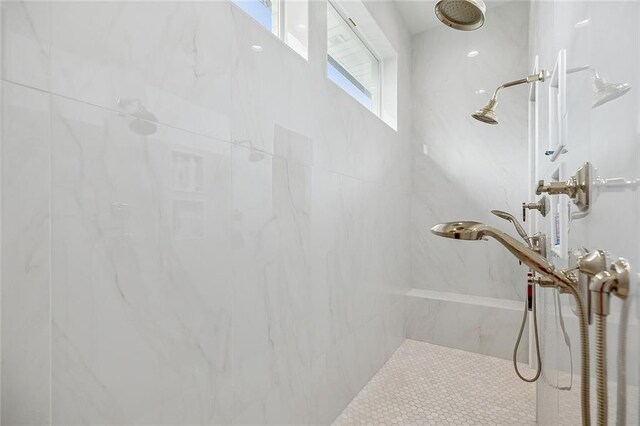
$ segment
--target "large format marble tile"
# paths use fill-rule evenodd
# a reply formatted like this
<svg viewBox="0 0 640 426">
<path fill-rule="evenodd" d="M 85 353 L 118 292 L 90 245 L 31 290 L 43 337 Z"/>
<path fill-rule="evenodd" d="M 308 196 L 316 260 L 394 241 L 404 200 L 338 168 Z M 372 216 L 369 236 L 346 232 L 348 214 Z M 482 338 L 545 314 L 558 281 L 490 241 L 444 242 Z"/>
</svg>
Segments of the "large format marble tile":
<svg viewBox="0 0 640 426">
<path fill-rule="evenodd" d="M 407 303 L 406 312 L 407 325 L 406 334 L 407 338 L 505 359 L 511 360 L 523 313 L 524 306 L 522 302 L 474 296 L 460 295 L 428 290 L 414 289 L 407 294 L 406 299 Z M 518 361 L 528 362 L 529 325 L 527 322 L 518 352 Z"/>
<path fill-rule="evenodd" d="M 491 20 L 476 34 L 454 32 L 444 27 L 438 27 L 415 36 L 413 46 L 413 85 L 415 92 L 412 112 L 414 136 L 413 144 L 412 249 L 412 287 L 507 299 L 522 299 L 525 290 L 526 268 L 522 267 L 497 243 L 447 241 L 432 235 L 428 229 L 437 223 L 459 220 L 472 220 L 489 223 L 513 234 L 512 225 L 490 214 L 493 209 L 508 211 L 519 218 L 521 204 L 527 198 L 527 88 L 515 88 L 502 91 L 497 112 L 500 122 L 497 126 L 490 126 L 472 119 L 470 115 L 486 103 L 495 87 L 529 73 L 527 62 L 527 33 L 517 29 L 528 24 L 528 6 L 522 2 L 495 7 L 491 12 L 496 18 Z M 468 52 L 478 51 L 477 56 L 468 57 Z"/>
<path fill-rule="evenodd" d="M 371 7 L 399 52 L 399 111 L 403 112 L 397 132 L 325 78 L 326 3 L 311 3 L 309 63 L 228 2 L 98 2 L 4 3 L 3 15 L 13 20 L 3 35 L 3 77 L 46 91 L 25 97 L 24 105 L 47 107 L 29 122 L 13 122 L 8 131 L 29 141 L 7 146 L 5 161 L 18 177 L 35 172 L 34 200 L 19 199 L 3 218 L 19 225 L 44 202 L 47 208 L 39 237 L 52 239 L 38 242 L 32 262 L 51 266 L 47 276 L 38 267 L 27 271 L 28 280 L 47 289 L 30 295 L 43 311 L 25 313 L 42 334 L 19 334 L 3 324 L 3 339 L 15 339 L 16 353 L 4 360 L 22 365 L 15 374 L 3 368 L 3 399 L 24 396 L 9 393 L 6 386 L 29 366 L 29 393 L 36 409 L 8 412 L 30 424 L 37 416 L 56 424 L 104 423 L 205 424 L 314 424 L 331 422 L 402 341 L 404 336 L 403 293 L 409 279 L 410 129 L 408 125 L 410 40 L 391 4 Z M 4 286 L 3 303 L 14 303 L 23 290 Z M 24 345 L 37 346 L 38 359 L 18 358 Z M 140 122 L 132 114 L 148 110 L 159 122 Z M 19 170 L 25 153 L 34 162 Z M 21 151 L 24 147 L 38 148 L 38 155 Z M 135 132 L 145 128 L 151 132 L 146 136 Z M 27 255 L 19 249 L 10 256 Z M 262 53 L 250 48 L 259 43 Z"/>
<path fill-rule="evenodd" d="M 278 157 L 260 153 L 241 147 L 235 147 L 233 151 L 233 213 L 234 237 L 233 268 L 234 314 L 239 320 L 234 322 L 233 345 L 234 362 L 234 406 L 238 413 L 258 400 L 261 404 L 272 389 L 299 385 L 298 377 L 308 369 L 310 362 L 311 325 L 309 311 L 311 303 L 309 288 L 310 274 L 310 237 L 311 193 L 312 183 L 310 169 Z M 286 410 L 276 410 L 276 415 L 294 415 Z"/>
<path fill-rule="evenodd" d="M 53 105 L 52 192 L 52 266 L 53 424 L 92 423 L 126 423 L 200 424 L 229 422 L 232 414 L 231 383 L 231 275 L 230 262 L 231 188 L 230 145 L 159 125 L 156 134 L 144 137 L 132 132 L 130 117 L 56 97 Z"/>
<path fill-rule="evenodd" d="M 10 83 L 2 82 L 2 225 L 2 423 L 15 425 L 44 424 L 49 423 L 50 373 L 50 293 L 51 242 L 49 177 L 51 148 L 50 95 Z"/>
</svg>

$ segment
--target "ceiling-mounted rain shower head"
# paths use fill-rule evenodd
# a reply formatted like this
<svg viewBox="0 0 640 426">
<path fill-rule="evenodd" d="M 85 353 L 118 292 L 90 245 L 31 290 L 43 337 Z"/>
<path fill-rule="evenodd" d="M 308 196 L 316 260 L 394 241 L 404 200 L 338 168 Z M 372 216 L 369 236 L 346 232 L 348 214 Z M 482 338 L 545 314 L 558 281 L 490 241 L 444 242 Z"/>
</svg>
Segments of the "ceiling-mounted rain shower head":
<svg viewBox="0 0 640 426">
<path fill-rule="evenodd" d="M 473 118 L 484 123 L 495 125 L 498 124 L 498 119 L 495 110 L 497 103 L 498 92 L 502 89 L 522 84 L 540 81 L 544 81 L 547 76 L 547 72 L 542 69 L 539 73 L 530 75 L 522 79 L 509 82 L 498 87 L 494 92 L 488 104 L 472 115 Z"/>
<path fill-rule="evenodd" d="M 467 31 L 475 30 L 479 28 L 484 24 L 485 18 L 486 6 L 482 0 L 439 0 L 435 7 L 435 13 L 439 20 L 449 27 L 460 30 Z"/>
</svg>

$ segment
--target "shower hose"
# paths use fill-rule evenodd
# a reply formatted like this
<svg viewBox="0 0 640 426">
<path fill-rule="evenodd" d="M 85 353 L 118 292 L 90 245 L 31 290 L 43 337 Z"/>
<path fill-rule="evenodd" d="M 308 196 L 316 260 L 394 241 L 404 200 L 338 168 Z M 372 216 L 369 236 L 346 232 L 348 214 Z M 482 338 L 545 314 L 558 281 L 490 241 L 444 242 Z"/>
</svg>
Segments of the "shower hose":
<svg viewBox="0 0 640 426">
<path fill-rule="evenodd" d="M 539 339 L 536 304 L 536 292 L 532 292 L 532 301 L 533 321 L 535 348 L 536 346 L 537 369 L 535 375 L 530 379 L 525 378 L 520 372 L 518 368 L 516 358 L 526 322 L 528 308 L 526 300 L 523 316 L 523 318 L 513 352 L 513 363 L 514 369 L 518 377 L 522 380 L 529 383 L 534 382 L 541 376 L 544 378 L 544 373 L 542 370 L 542 366 Z M 566 345 L 569 351 L 569 358 L 571 366 L 570 382 L 568 386 L 564 386 L 554 385 L 545 379 L 545 382 L 550 386 L 558 390 L 569 391 L 572 389 L 573 365 L 573 360 L 570 340 L 565 328 L 559 296 L 559 292 L 556 292 L 556 297 L 560 324 Z"/>
<path fill-rule="evenodd" d="M 569 285 L 564 287 L 568 292 L 572 294 L 575 300 L 579 321 L 581 348 L 581 400 L 582 422 L 583 426 L 588 426 L 591 424 L 590 415 L 590 366 L 589 339 L 588 320 L 586 311 L 584 306 L 584 302 L 581 295 L 574 286 Z"/>
<path fill-rule="evenodd" d="M 618 339 L 618 357 L 617 380 L 617 406 L 616 425 L 621 426 L 626 425 L 626 354 L 627 330 L 629 311 L 629 303 L 626 299 L 622 305 L 620 316 L 619 332 Z"/>
<path fill-rule="evenodd" d="M 539 378 L 542 370 L 541 356 L 540 349 L 537 322 L 536 293 L 535 289 L 532 293 L 532 302 L 533 320 L 534 336 L 536 349 L 537 367 L 535 375 L 529 379 L 525 378 L 520 372 L 517 363 L 517 354 L 527 319 L 528 306 L 527 305 L 527 301 L 525 298 L 524 312 L 523 317 L 517 339 L 513 351 L 513 363 L 514 369 L 518 377 L 522 380 L 529 383 L 534 382 Z"/>
<path fill-rule="evenodd" d="M 596 344 L 596 366 L 597 388 L 597 422 L 598 426 L 606 426 L 608 418 L 608 398 L 607 379 L 606 356 L 606 315 L 595 314 Z"/>
<path fill-rule="evenodd" d="M 581 394 L 581 404 L 582 422 L 583 426 L 590 426 L 590 363 L 588 322 L 582 297 L 575 287 L 568 285 L 562 288 L 572 295 L 576 302 L 576 306 L 579 319 L 579 323 L 581 347 L 581 375 L 582 379 Z M 525 307 L 523 319 L 513 353 L 513 362 L 516 373 L 520 379 L 526 382 L 535 382 L 539 377 L 542 369 L 537 322 L 537 312 L 535 290 L 532 295 L 532 305 L 534 328 L 534 337 L 536 346 L 537 366 L 537 371 L 533 378 L 527 379 L 519 371 L 516 360 L 517 351 L 521 340 L 527 317 L 527 306 L 525 301 Z"/>
</svg>

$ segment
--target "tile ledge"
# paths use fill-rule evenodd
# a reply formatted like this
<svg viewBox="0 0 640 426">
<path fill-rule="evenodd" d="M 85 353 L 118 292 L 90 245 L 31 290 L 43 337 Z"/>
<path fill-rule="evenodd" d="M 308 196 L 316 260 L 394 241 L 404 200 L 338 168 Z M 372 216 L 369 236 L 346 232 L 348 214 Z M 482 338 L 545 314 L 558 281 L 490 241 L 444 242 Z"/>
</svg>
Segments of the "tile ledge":
<svg viewBox="0 0 640 426">
<path fill-rule="evenodd" d="M 516 310 L 521 311 L 523 308 L 523 302 L 515 300 L 504 299 L 454 293 L 415 288 L 411 288 L 406 294 L 407 297 L 412 297 L 416 298 L 429 299 L 484 306 L 505 309 Z"/>
</svg>

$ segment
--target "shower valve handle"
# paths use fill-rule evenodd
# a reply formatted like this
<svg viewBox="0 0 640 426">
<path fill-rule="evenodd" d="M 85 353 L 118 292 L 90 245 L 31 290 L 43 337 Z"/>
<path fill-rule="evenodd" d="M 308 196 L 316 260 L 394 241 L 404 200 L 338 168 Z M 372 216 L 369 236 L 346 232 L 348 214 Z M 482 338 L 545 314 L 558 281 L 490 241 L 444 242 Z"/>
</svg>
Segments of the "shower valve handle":
<svg viewBox="0 0 640 426">
<path fill-rule="evenodd" d="M 540 195 L 543 193 L 547 193 L 550 195 L 559 195 L 564 194 L 574 198 L 577 187 L 574 177 L 565 182 L 552 182 L 545 184 L 545 180 L 540 180 L 536 189 L 536 194 Z"/>
<path fill-rule="evenodd" d="M 539 180 L 536 190 L 537 195 L 544 193 L 551 195 L 557 195 L 564 194 L 570 197 L 581 212 L 588 212 L 590 205 L 590 186 L 591 164 L 587 162 L 579 168 L 575 175 L 565 182 L 557 181 L 550 182 L 545 184 L 544 180 Z"/>
<path fill-rule="evenodd" d="M 543 196 L 538 202 L 532 203 L 522 203 L 522 214 L 523 222 L 526 221 L 526 209 L 533 210 L 537 210 L 541 213 L 544 218 L 549 211 L 549 205 L 547 201 L 547 197 Z"/>
</svg>

